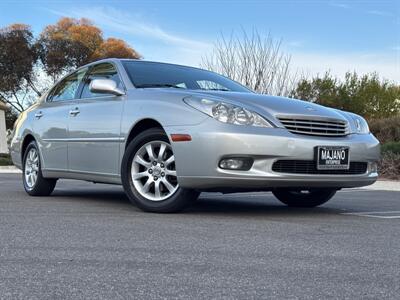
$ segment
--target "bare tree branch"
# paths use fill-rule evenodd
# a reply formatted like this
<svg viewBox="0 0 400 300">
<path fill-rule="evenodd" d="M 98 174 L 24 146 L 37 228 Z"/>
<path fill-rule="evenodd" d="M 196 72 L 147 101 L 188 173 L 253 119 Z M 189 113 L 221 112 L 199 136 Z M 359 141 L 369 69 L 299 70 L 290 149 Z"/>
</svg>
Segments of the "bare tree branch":
<svg viewBox="0 0 400 300">
<path fill-rule="evenodd" d="M 37 95 L 37 96 L 41 97 L 42 96 L 41 92 L 37 89 L 35 85 L 32 81 L 33 80 L 27 80 L 27 82 L 28 84 Z"/>
<path fill-rule="evenodd" d="M 258 31 L 254 30 L 249 34 L 243 28 L 241 34 L 237 35 L 233 33 L 227 38 L 223 35 L 215 42 L 212 53 L 203 57 L 201 64 L 202 67 L 221 74 L 241 83 L 251 89 L 259 93 L 283 96 L 288 96 L 297 83 L 299 73 L 291 71 L 291 57 L 281 51 L 281 47 L 282 41 L 275 41 L 269 33 L 267 36 L 260 35 Z"/>
<path fill-rule="evenodd" d="M 24 110 L 22 105 L 18 100 L 18 98 L 16 98 L 16 101 L 9 100 L 9 98 L 4 95 L 5 94 L 0 93 L 0 101 L 1 101 L 12 106 L 16 111 L 21 112 Z"/>
</svg>

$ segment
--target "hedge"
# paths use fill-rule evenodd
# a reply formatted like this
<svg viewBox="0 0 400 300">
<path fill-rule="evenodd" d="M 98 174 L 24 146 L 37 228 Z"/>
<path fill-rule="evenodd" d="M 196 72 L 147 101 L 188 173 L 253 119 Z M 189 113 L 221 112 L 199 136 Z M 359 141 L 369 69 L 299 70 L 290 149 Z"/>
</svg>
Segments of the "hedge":
<svg viewBox="0 0 400 300">
<path fill-rule="evenodd" d="M 10 155 L 6 154 L 0 154 L 0 166 L 6 166 L 13 165 Z"/>
<path fill-rule="evenodd" d="M 387 118 L 384 119 L 370 120 L 369 123 L 370 130 L 382 144 L 393 142 L 400 142 L 400 115 L 395 117 Z"/>
</svg>

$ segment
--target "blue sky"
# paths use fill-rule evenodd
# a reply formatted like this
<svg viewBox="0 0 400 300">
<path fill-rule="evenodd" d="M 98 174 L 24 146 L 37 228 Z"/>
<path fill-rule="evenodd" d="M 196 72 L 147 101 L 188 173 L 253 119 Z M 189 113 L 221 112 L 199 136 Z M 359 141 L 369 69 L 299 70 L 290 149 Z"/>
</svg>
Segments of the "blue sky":
<svg viewBox="0 0 400 300">
<path fill-rule="evenodd" d="M 341 78 L 346 70 L 355 70 L 361 73 L 376 71 L 383 77 L 400 82 L 400 0 L 350 1 L 311 0 L 305 1 L 268 0 L 262 1 L 211 1 L 207 0 L 199 1 L 83 1 L 40 1 L 0 0 L 0 27 L 13 23 L 25 23 L 31 25 L 37 35 L 45 25 L 56 22 L 61 16 L 85 17 L 90 19 L 103 30 L 105 37 L 113 36 L 124 39 L 147 59 L 193 65 L 198 67 L 202 56 L 211 50 L 214 42 L 221 34 L 228 35 L 233 31 L 257 29 L 261 33 L 270 34 L 277 39 L 282 39 L 284 51 L 292 56 L 293 67 L 311 75 L 329 70 Z"/>
</svg>

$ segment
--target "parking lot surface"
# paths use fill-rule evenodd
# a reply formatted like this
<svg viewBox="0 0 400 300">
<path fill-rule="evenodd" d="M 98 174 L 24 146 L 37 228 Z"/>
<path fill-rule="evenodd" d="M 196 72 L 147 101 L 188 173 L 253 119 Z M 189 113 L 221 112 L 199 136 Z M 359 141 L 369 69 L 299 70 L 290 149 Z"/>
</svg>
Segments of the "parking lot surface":
<svg viewBox="0 0 400 300">
<path fill-rule="evenodd" d="M 102 299 L 219 298 L 230 299 L 289 298 L 294 299 L 357 298 L 400 299 L 400 192 L 358 189 L 340 191 L 332 200 L 319 208 L 309 209 L 296 209 L 283 206 L 269 193 L 253 193 L 228 195 L 204 193 L 194 206 L 179 214 L 146 214 L 130 204 L 120 187 L 67 180 L 60 180 L 52 196 L 40 198 L 28 197 L 23 190 L 19 174 L 0 174 L 0 299 Z"/>
</svg>

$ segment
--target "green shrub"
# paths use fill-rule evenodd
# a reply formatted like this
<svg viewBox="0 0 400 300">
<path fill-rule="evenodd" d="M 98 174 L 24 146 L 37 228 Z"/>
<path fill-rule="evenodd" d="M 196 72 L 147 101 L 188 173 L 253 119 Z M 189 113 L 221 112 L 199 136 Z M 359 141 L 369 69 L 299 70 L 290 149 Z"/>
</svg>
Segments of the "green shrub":
<svg viewBox="0 0 400 300">
<path fill-rule="evenodd" d="M 391 152 L 396 154 L 400 154 L 400 142 L 390 142 L 383 144 L 381 147 L 382 153 L 384 153 Z"/>
<path fill-rule="evenodd" d="M 379 78 L 378 74 L 374 73 L 362 75 L 356 73 L 347 72 L 342 80 L 328 72 L 323 75 L 318 75 L 312 78 L 305 78 L 299 81 L 297 85 L 290 95 L 291 97 L 313 102 L 327 106 L 336 108 L 358 114 L 370 120 L 395 116 L 400 113 L 400 87 L 397 83 Z"/>
<path fill-rule="evenodd" d="M 400 142 L 400 115 L 395 117 L 388 118 L 382 119 L 370 120 L 369 123 L 370 131 L 376 136 L 379 141 L 383 144 L 390 142 Z"/>
<path fill-rule="evenodd" d="M 9 154 L 0 154 L 0 166 L 6 166 L 13 165 L 11 158 Z"/>
</svg>

